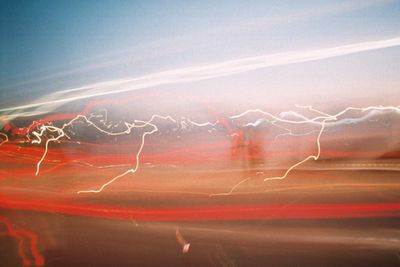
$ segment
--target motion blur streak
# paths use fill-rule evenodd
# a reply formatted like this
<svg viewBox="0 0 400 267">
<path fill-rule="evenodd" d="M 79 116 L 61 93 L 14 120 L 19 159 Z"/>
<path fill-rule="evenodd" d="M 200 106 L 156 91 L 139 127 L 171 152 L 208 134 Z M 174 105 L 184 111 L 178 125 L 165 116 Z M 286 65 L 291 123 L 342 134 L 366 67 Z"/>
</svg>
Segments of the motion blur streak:
<svg viewBox="0 0 400 267">
<path fill-rule="evenodd" d="M 26 254 L 24 245 L 26 241 L 28 241 L 30 250 L 34 259 L 34 264 L 39 266 L 44 265 L 45 262 L 43 257 L 40 253 L 37 246 L 37 235 L 30 231 L 20 228 L 14 228 L 12 224 L 6 217 L 0 216 L 0 223 L 2 223 L 6 226 L 8 234 L 18 240 L 18 252 L 24 266 L 31 266 L 31 262 Z"/>
<path fill-rule="evenodd" d="M 244 220 L 267 219 L 316 219 L 339 218 L 359 218 L 400 216 L 400 203 L 392 203 L 378 204 L 374 203 L 366 204 L 353 204 L 349 203 L 337 204 L 294 204 L 290 205 L 284 204 L 259 205 L 245 206 L 241 205 L 229 206 L 214 206 L 195 208 L 165 208 L 161 209 L 149 208 L 120 207 L 103 205 L 88 205 L 69 203 L 61 203 L 27 199 L 19 199 L 1 196 L 0 208 L 26 210 L 46 212 L 56 212 L 64 214 L 114 219 L 145 221 L 199 221 L 222 220 Z"/>
<path fill-rule="evenodd" d="M 61 105 L 69 102 L 93 97 L 113 94 L 157 86 L 180 83 L 185 83 L 220 77 L 241 73 L 253 70 L 276 66 L 319 60 L 367 51 L 392 47 L 400 45 L 400 37 L 394 38 L 346 45 L 322 49 L 307 51 L 290 52 L 274 54 L 245 58 L 207 65 L 190 67 L 165 71 L 139 77 L 108 81 L 89 85 L 72 89 L 64 90 L 49 94 L 42 98 L 30 104 L 0 109 L 6 119 L 10 119 L 23 116 L 39 115 L 53 110 Z"/>
<path fill-rule="evenodd" d="M 252 267 L 265 266 L 288 267 L 398 267 L 400 258 L 400 15 L 400 1 L 384 0 L 284 1 L 74 1 L 20 1 L 4 0 L 0 5 L 0 267 L 85 267 L 89 266 L 142 267 Z"/>
</svg>

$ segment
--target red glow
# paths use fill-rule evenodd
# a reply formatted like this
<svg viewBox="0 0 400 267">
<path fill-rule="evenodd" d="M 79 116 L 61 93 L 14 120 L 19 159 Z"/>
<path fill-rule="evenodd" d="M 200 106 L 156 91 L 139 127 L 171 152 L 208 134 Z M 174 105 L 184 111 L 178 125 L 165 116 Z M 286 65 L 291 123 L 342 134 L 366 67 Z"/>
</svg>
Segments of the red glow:
<svg viewBox="0 0 400 267">
<path fill-rule="evenodd" d="M 123 207 L 104 205 L 88 205 L 73 203 L 49 201 L 44 200 L 22 199 L 7 197 L 0 197 L 0 207 L 8 209 L 16 209 L 46 212 L 52 212 L 64 214 L 93 217 L 115 219 L 132 219 L 146 221 L 195 221 L 218 220 L 241 220 L 264 219 L 315 219 L 340 218 L 390 217 L 391 216 L 400 216 L 400 203 L 372 203 L 354 204 L 350 203 L 336 204 L 297 204 L 289 205 L 285 204 L 257 205 L 246 206 L 242 205 L 211 206 L 187 208 L 152 208 L 130 207 Z"/>
<path fill-rule="evenodd" d="M 29 240 L 29 245 L 30 251 L 34 259 L 35 265 L 42 266 L 45 262 L 44 257 L 40 253 L 37 246 L 37 241 L 38 239 L 36 234 L 32 232 L 25 229 L 19 228 L 15 228 L 12 224 L 6 217 L 0 216 L 0 222 L 4 224 L 7 228 L 8 234 L 18 240 L 18 252 L 24 266 L 30 266 L 31 262 L 26 254 L 25 249 L 25 242 Z"/>
</svg>

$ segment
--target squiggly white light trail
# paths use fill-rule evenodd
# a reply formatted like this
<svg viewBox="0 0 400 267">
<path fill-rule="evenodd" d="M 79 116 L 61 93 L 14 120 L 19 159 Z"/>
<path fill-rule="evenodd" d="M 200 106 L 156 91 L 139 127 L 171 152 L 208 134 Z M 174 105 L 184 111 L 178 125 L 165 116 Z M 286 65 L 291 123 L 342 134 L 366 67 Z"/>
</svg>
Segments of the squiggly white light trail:
<svg viewBox="0 0 400 267">
<path fill-rule="evenodd" d="M 134 123 L 131 124 L 126 122 L 126 130 L 121 132 L 111 132 L 103 130 L 91 121 L 84 115 L 78 115 L 67 123 L 63 124 L 63 126 L 59 128 L 51 125 L 42 125 L 40 128 L 40 132 L 33 131 L 32 133 L 36 138 L 36 140 L 32 140 L 32 144 L 39 144 L 42 142 L 41 137 L 45 132 L 47 130 L 51 132 L 57 132 L 58 136 L 47 139 L 45 145 L 45 151 L 37 164 L 36 175 L 38 175 L 40 170 L 40 166 L 47 154 L 50 142 L 58 141 L 61 137 L 67 136 L 64 130 L 67 126 L 71 126 L 75 122 L 80 119 L 83 119 L 88 125 L 92 126 L 101 132 L 111 136 L 116 136 L 130 133 L 132 128 L 136 127 Z"/>
<path fill-rule="evenodd" d="M 306 108 L 324 116 L 319 116 L 312 119 L 308 119 L 300 121 L 281 120 L 275 116 L 268 112 L 261 110 L 257 109 L 253 110 L 248 110 L 238 115 L 235 115 L 230 118 L 238 118 L 250 113 L 257 112 L 262 114 L 267 115 L 282 122 L 298 124 L 303 123 L 315 123 L 319 120 L 321 120 L 321 127 L 318 134 L 316 141 L 317 149 L 317 153 L 313 155 L 308 156 L 302 160 L 292 165 L 287 169 L 283 175 L 279 176 L 270 177 L 264 178 L 264 181 L 279 180 L 285 179 L 295 168 L 301 165 L 310 160 L 314 160 L 315 161 L 319 159 L 321 152 L 321 137 L 324 131 L 327 121 L 335 121 L 344 114 L 349 111 L 358 111 L 362 112 L 379 110 L 380 111 L 391 111 L 400 112 L 400 106 L 372 106 L 364 108 L 352 107 L 348 107 L 339 112 L 334 115 L 330 115 L 326 113 L 313 108 L 312 106 L 304 106 L 296 105 L 302 108 Z M 224 193 L 210 194 L 210 196 L 227 195 L 232 194 L 237 187 L 253 178 L 249 177 L 242 180 L 233 186 L 229 191 Z"/>
<path fill-rule="evenodd" d="M 148 125 L 153 126 L 153 130 L 149 131 L 146 132 L 142 135 L 140 148 L 136 154 L 136 163 L 134 168 L 128 170 L 121 174 L 116 176 L 105 183 L 98 189 L 94 190 L 82 190 L 77 192 L 78 194 L 83 193 L 98 193 L 100 192 L 106 187 L 118 179 L 126 175 L 131 173 L 132 174 L 136 173 L 139 168 L 140 162 L 140 155 L 142 151 L 145 144 L 145 138 L 147 135 L 151 135 L 156 132 L 158 131 L 158 127 L 154 124 L 151 122 L 156 118 L 160 118 L 166 120 L 170 120 L 174 122 L 176 121 L 169 116 L 153 115 L 149 121 L 141 121 L 137 120 L 136 122 L 143 123 L 140 125 L 134 126 L 142 128 Z"/>
</svg>

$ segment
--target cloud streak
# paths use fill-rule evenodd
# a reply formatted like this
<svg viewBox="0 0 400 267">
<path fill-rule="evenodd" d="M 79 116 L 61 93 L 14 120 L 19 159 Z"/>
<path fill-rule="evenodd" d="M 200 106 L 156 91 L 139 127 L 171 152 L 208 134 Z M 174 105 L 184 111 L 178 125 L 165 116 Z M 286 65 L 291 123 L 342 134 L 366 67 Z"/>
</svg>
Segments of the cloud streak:
<svg viewBox="0 0 400 267">
<path fill-rule="evenodd" d="M 392 47 L 400 46 L 400 37 L 375 41 L 364 42 L 321 49 L 278 53 L 244 58 L 205 65 L 180 68 L 151 74 L 138 77 L 107 81 L 71 89 L 59 91 L 45 96 L 29 104 L 0 109 L 3 114 L 10 119 L 21 116 L 37 115 L 51 111 L 64 104 L 74 101 L 100 96 L 109 95 L 164 85 L 186 83 L 234 75 L 264 68 L 308 62 L 326 59 L 380 49 Z"/>
</svg>

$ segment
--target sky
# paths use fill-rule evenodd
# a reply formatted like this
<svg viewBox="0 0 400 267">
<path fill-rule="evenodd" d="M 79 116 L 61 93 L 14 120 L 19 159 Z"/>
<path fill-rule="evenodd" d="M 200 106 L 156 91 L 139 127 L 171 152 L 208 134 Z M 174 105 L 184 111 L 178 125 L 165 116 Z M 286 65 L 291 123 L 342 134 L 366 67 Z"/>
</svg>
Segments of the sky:
<svg viewBox="0 0 400 267">
<path fill-rule="evenodd" d="M 150 76 L 165 72 L 210 65 L 250 58 L 282 54 L 291 56 L 295 53 L 301 53 L 370 42 L 400 38 L 400 1 L 378 0 L 354 1 L 89 1 L 0 1 L 0 109 L 5 109 L 71 97 L 61 92 L 86 86 L 91 88 L 72 97 L 91 97 L 99 92 L 112 92 L 117 87 L 98 89 L 99 84 Z M 277 103 L 286 101 L 302 104 L 318 102 L 322 98 L 333 98 L 340 102 L 367 98 L 369 103 L 399 104 L 400 96 L 400 45 L 393 46 L 319 59 L 255 68 L 227 75 L 211 75 L 205 79 L 164 83 L 140 87 L 142 91 L 153 87 L 178 88 L 185 90 L 196 90 L 248 96 L 249 102 L 259 97 L 273 99 Z M 136 90 L 136 84 L 128 83 L 124 88 Z"/>
</svg>

